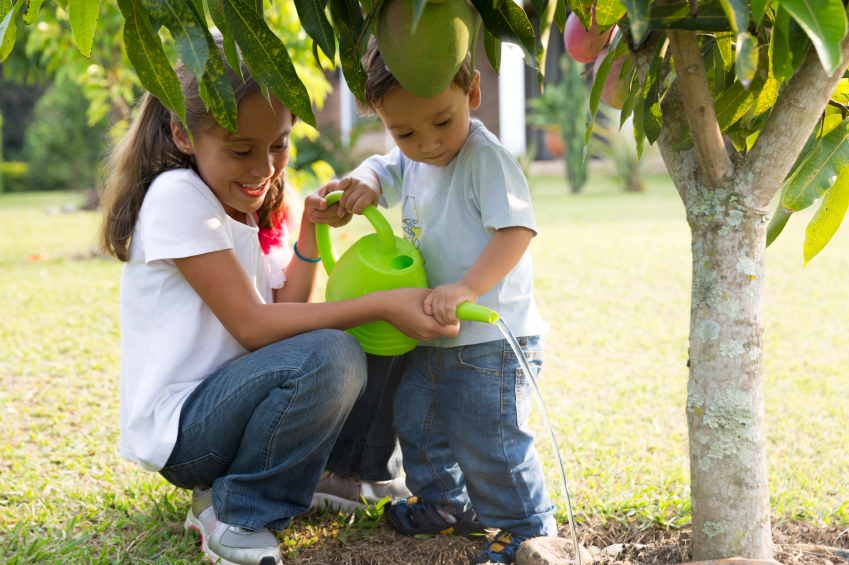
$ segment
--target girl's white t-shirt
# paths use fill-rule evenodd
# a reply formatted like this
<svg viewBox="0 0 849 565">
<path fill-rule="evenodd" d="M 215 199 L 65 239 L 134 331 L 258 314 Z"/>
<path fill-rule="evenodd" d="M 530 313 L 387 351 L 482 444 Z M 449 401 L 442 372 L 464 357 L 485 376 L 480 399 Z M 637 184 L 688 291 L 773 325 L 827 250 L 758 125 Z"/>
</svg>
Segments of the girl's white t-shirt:
<svg viewBox="0 0 849 565">
<path fill-rule="evenodd" d="M 120 294 L 121 340 L 120 424 L 120 456 L 137 462 L 146 470 L 157 471 L 165 465 L 176 443 L 181 407 L 186 398 L 208 375 L 248 353 L 229 333 L 177 269 L 173 260 L 222 250 L 233 249 L 255 287 L 259 298 L 266 303 L 273 302 L 268 266 L 260 247 L 255 219 L 248 214 L 248 226 L 228 217 L 220 202 L 195 171 L 180 169 L 163 173 L 156 178 L 147 191 L 130 245 L 130 258 L 123 268 Z"/>
</svg>

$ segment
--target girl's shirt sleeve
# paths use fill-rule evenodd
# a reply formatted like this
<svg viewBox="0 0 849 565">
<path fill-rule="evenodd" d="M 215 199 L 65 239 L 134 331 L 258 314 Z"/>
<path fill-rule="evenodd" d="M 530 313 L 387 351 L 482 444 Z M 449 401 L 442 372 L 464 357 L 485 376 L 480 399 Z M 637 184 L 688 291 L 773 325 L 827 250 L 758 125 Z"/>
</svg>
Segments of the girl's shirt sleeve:
<svg viewBox="0 0 849 565">
<path fill-rule="evenodd" d="M 140 213 L 136 236 L 142 236 L 144 252 L 144 262 L 150 267 L 170 269 L 176 268 L 172 259 L 194 256 L 234 248 L 226 213 L 211 191 L 193 171 L 181 170 L 161 174 L 149 188 Z"/>
<path fill-rule="evenodd" d="M 400 202 L 402 193 L 405 159 L 398 147 L 394 147 L 387 155 L 379 155 L 373 156 L 364 161 L 361 166 L 367 167 L 375 172 L 378 176 L 380 181 L 383 198 L 387 207 L 392 207 Z"/>
<path fill-rule="evenodd" d="M 530 229 L 537 235 L 537 230 L 527 181 L 516 159 L 500 145 L 485 144 L 470 157 L 467 169 L 469 181 L 466 188 L 472 191 L 468 196 L 474 200 L 480 212 L 483 225 L 490 234 L 499 229 L 518 226 Z"/>
</svg>

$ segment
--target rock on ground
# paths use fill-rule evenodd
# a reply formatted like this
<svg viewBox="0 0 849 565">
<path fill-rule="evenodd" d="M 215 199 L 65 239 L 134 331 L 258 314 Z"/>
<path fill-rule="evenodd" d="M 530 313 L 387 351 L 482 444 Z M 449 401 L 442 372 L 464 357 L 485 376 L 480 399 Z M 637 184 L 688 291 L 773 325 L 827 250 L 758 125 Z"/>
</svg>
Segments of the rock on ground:
<svg viewBox="0 0 849 565">
<path fill-rule="evenodd" d="M 541 537 L 528 540 L 521 544 L 517 554 L 516 565 L 571 565 L 576 563 L 574 556 L 571 540 L 561 538 Z M 593 561 L 593 557 L 585 547 L 578 545 L 582 565 L 590 565 Z"/>
</svg>

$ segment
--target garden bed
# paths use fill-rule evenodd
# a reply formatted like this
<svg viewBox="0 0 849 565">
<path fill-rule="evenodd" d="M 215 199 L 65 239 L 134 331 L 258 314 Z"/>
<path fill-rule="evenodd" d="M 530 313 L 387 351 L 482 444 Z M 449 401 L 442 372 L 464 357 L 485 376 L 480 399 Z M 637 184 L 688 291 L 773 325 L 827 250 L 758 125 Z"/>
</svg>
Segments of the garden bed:
<svg viewBox="0 0 849 565">
<path fill-rule="evenodd" d="M 322 516 L 308 515 L 306 518 L 294 521 L 291 529 L 287 531 L 289 540 L 302 539 L 305 543 L 291 548 L 285 563 L 292 565 L 464 565 L 482 549 L 485 540 L 472 541 L 456 537 L 436 537 L 428 539 L 418 539 L 398 534 L 382 523 L 358 539 L 351 539 L 350 533 L 341 535 L 327 524 L 321 526 Z M 617 522 L 579 523 L 578 535 L 580 543 L 595 553 L 595 565 L 671 565 L 690 561 L 691 531 L 689 527 L 668 530 L 656 527 L 645 529 Z M 818 527 L 802 522 L 785 522 L 773 528 L 774 559 L 785 565 L 846 565 L 846 561 L 829 550 L 830 546 L 849 550 L 849 527 Z M 620 552 L 614 555 L 604 555 L 601 550 L 615 544 L 625 544 Z M 570 535 L 567 527 L 561 526 L 559 536 L 566 538 Z"/>
</svg>

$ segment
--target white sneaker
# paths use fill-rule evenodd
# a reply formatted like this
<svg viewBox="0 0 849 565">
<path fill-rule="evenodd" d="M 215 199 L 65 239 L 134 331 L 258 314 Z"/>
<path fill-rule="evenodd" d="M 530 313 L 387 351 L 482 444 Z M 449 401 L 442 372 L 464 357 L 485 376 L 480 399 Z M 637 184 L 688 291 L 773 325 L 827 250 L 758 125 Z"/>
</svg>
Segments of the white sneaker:
<svg viewBox="0 0 849 565">
<path fill-rule="evenodd" d="M 185 521 L 184 527 L 198 532 L 201 537 L 203 553 L 214 563 L 220 565 L 281 565 L 282 557 L 277 539 L 267 528 L 254 531 L 235 526 L 231 526 L 219 521 L 215 515 L 212 504 L 212 490 L 194 488 L 192 506 Z"/>
<path fill-rule="evenodd" d="M 379 482 L 371 482 L 361 481 L 326 471 L 325 470 L 313 496 L 310 508 L 319 508 L 329 505 L 333 510 L 348 513 L 356 509 L 363 509 L 370 505 L 376 504 L 388 496 L 391 500 L 408 498 L 412 495 L 407 488 L 403 477 L 399 477 L 391 481 Z"/>
</svg>

